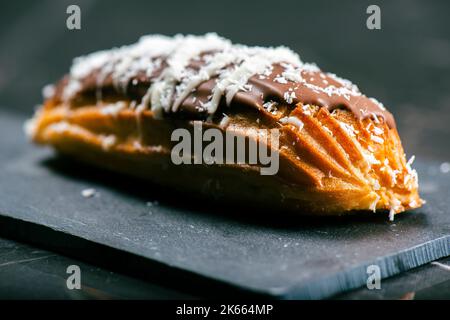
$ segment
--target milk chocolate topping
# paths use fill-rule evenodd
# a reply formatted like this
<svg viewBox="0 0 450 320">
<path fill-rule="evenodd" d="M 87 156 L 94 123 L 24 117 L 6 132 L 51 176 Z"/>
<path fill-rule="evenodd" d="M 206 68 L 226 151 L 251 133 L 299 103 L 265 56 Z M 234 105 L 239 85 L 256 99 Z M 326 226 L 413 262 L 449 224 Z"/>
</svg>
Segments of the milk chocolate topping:
<svg viewBox="0 0 450 320">
<path fill-rule="evenodd" d="M 202 37 L 192 36 L 169 38 L 159 36 L 146 38 L 135 45 L 98 53 L 84 58 L 78 58 L 69 74 L 60 82 L 55 91 L 54 99 L 70 101 L 84 95 L 95 94 L 96 100 L 101 100 L 110 92 L 124 96 L 143 108 L 160 109 L 166 113 L 179 112 L 211 114 L 216 112 L 218 104 L 222 105 L 226 104 L 231 108 L 237 105 L 264 109 L 266 105 L 288 104 L 294 106 L 298 103 L 315 105 L 332 110 L 336 108 L 346 108 L 360 119 L 371 117 L 384 119 L 390 128 L 395 128 L 395 122 L 392 114 L 385 109 L 381 103 L 360 93 L 357 87 L 350 82 L 328 73 L 323 72 L 314 65 L 302 63 L 297 55 L 285 48 L 264 48 L 233 45 L 227 40 L 210 34 Z M 168 49 L 155 48 L 166 45 Z"/>
</svg>

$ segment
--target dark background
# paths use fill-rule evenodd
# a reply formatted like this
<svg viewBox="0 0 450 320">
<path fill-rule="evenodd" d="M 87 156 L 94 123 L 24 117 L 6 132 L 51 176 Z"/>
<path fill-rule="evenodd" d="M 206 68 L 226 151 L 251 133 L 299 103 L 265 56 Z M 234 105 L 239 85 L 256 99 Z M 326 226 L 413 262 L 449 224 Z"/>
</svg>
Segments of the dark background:
<svg viewBox="0 0 450 320">
<path fill-rule="evenodd" d="M 41 89 L 45 84 L 55 81 L 67 71 L 73 57 L 98 50 L 135 42 L 142 34 L 157 33 L 172 35 L 178 33 L 200 34 L 213 31 L 238 43 L 253 45 L 287 45 L 299 53 L 303 61 L 316 63 L 324 70 L 333 72 L 356 83 L 364 93 L 383 102 L 395 115 L 407 154 L 441 160 L 450 159 L 448 144 L 450 112 L 450 24 L 449 20 L 450 6 L 448 1 L 321 1 L 307 2 L 280 0 L 236 1 L 99 1 L 63 1 L 47 0 L 43 1 L 1 1 L 0 9 L 0 106 L 31 114 L 33 107 L 41 102 Z M 67 30 L 66 25 L 66 9 L 69 4 L 78 4 L 82 10 L 81 30 Z M 367 30 L 366 25 L 366 9 L 371 3 L 381 6 L 381 30 Z"/>
</svg>

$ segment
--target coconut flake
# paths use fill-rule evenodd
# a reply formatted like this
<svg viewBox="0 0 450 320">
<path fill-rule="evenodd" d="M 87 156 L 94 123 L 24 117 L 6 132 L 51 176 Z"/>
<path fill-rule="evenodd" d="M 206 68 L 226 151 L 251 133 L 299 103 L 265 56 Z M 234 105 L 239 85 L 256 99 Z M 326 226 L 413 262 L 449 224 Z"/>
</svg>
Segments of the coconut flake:
<svg viewBox="0 0 450 320">
<path fill-rule="evenodd" d="M 303 128 L 304 124 L 301 120 L 296 117 L 292 116 L 288 116 L 290 117 L 284 117 L 279 120 L 282 124 L 291 124 L 295 126 L 301 130 Z"/>
<path fill-rule="evenodd" d="M 385 132 L 380 128 L 376 127 L 375 126 L 373 130 L 374 134 L 379 135 L 381 135 Z"/>
<path fill-rule="evenodd" d="M 113 135 L 109 135 L 102 138 L 102 148 L 105 150 L 109 150 L 116 144 L 117 140 L 115 136 Z"/>
<path fill-rule="evenodd" d="M 339 122 L 340 127 L 346 131 L 346 133 L 353 137 L 355 137 L 355 127 L 354 129 L 353 125 L 345 123 L 346 122 Z"/>
<path fill-rule="evenodd" d="M 392 207 L 389 212 L 389 219 L 391 222 L 394 221 L 395 213 L 395 211 Z"/>
<path fill-rule="evenodd" d="M 81 195 L 85 198 L 90 198 L 98 195 L 97 191 L 95 190 L 97 189 L 89 188 L 87 189 L 85 189 L 81 191 Z"/>
<path fill-rule="evenodd" d="M 101 114 L 106 115 L 111 115 L 115 116 L 118 115 L 119 112 L 125 108 L 126 108 L 126 103 L 122 101 L 120 101 L 115 103 L 107 105 L 100 110 Z"/>
<path fill-rule="evenodd" d="M 442 173 L 446 173 L 450 172 L 450 163 L 448 162 L 444 162 L 440 164 L 440 170 Z"/>
<path fill-rule="evenodd" d="M 286 91 L 284 94 L 284 98 L 285 100 L 288 104 L 292 104 L 296 98 L 296 96 L 295 92 L 291 91 Z"/>
<path fill-rule="evenodd" d="M 371 135 L 371 140 L 377 143 L 382 144 L 384 143 L 384 139 L 381 138 L 377 136 Z"/>
</svg>

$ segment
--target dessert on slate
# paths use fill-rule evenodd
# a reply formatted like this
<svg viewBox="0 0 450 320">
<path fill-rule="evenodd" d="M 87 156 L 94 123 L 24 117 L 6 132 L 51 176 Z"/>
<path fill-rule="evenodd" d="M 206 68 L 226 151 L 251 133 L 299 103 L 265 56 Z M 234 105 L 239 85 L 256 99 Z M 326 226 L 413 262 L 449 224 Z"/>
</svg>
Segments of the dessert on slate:
<svg viewBox="0 0 450 320">
<path fill-rule="evenodd" d="M 392 114 L 379 102 L 362 94 L 354 84 L 335 75 L 321 71 L 316 65 L 303 63 L 297 54 L 285 47 L 268 48 L 237 45 L 214 34 L 200 36 L 144 36 L 135 44 L 76 58 L 68 74 L 57 83 L 44 89 L 45 102 L 25 128 L 35 143 L 51 145 L 60 152 L 101 167 L 147 179 L 164 186 L 209 197 L 297 212 L 301 214 L 339 215 L 358 210 L 387 210 L 392 220 L 394 214 L 421 206 L 423 202 L 418 195 L 418 176 L 405 156 Z M 193 134 L 195 124 L 246 137 L 248 143 L 263 140 L 269 152 L 277 153 L 279 163 L 275 174 L 261 175 L 262 163 L 218 161 L 214 163 L 176 164 L 172 161 L 171 152 L 175 144 L 171 134 L 177 129 L 182 128 Z M 267 134 L 278 129 L 278 140 L 274 144 Z"/>
</svg>

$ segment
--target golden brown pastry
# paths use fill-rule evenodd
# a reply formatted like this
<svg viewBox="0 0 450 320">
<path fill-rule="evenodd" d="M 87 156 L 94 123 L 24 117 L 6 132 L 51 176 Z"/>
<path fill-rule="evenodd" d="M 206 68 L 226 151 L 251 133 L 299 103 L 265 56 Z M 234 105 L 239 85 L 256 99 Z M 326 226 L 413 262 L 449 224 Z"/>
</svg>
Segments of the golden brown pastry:
<svg viewBox="0 0 450 320">
<path fill-rule="evenodd" d="M 235 45 L 213 33 L 202 36 L 146 36 L 133 45 L 95 53 L 75 59 L 69 74 L 54 86 L 45 87 L 45 103 L 27 125 L 27 131 L 36 143 L 50 145 L 59 151 L 98 166 L 148 179 L 158 184 L 193 193 L 203 193 L 209 197 L 298 212 L 302 214 L 338 215 L 357 210 L 388 210 L 392 220 L 394 214 L 421 206 L 423 202 L 419 197 L 417 174 L 406 160 L 392 115 L 376 100 L 363 95 L 354 84 L 333 74 L 323 72 L 315 65 L 301 62 L 297 54 L 284 47 L 268 48 Z M 194 151 L 181 153 L 182 159 L 174 157 L 174 148 L 179 152 L 180 141 L 173 138 L 178 129 L 194 138 L 188 143 Z M 227 150 L 227 134 L 245 138 L 245 161 L 236 160 L 242 145 L 233 145 Z M 252 143 L 262 150 L 266 147 L 276 164 L 261 161 L 263 157 L 250 147 Z M 219 141 L 211 155 L 216 158 L 204 157 L 208 144 Z M 208 129 L 223 134 L 223 138 L 206 134 Z"/>
</svg>

